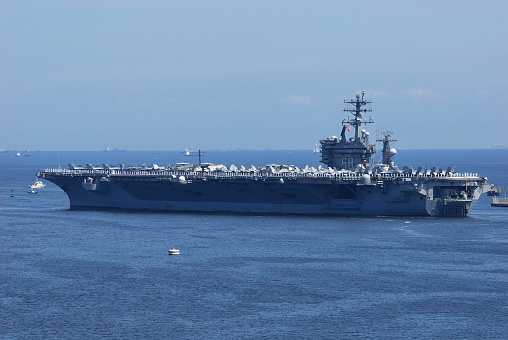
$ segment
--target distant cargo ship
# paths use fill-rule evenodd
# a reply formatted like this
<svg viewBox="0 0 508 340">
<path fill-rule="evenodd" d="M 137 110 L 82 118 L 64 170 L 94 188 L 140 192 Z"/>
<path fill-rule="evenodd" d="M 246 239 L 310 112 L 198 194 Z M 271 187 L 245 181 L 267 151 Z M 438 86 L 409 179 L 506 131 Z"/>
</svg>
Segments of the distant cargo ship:
<svg viewBox="0 0 508 340">
<path fill-rule="evenodd" d="M 90 163 L 84 167 L 69 166 L 67 170 L 49 169 L 39 172 L 36 176 L 55 183 L 68 195 L 71 209 L 125 209 L 188 212 L 276 214 L 425 216 L 441 216 L 460 217 L 468 214 L 482 194 L 487 193 L 494 195 L 499 192 L 493 185 L 488 184 L 487 178 L 471 173 L 458 173 L 452 169 L 397 167 L 393 160 L 396 154 L 390 143 L 396 140 L 388 130 L 378 141 L 382 143 L 382 162 L 377 164 L 373 161 L 377 146 L 369 142 L 369 133 L 361 129 L 362 125 L 373 123 L 372 119 L 364 120 L 363 114 L 372 110 L 365 107 L 372 101 L 365 100 L 363 92 L 345 103 L 350 106 L 344 110 L 352 117 L 343 121 L 340 137 L 332 136 L 320 140 L 321 161 L 324 165 L 317 168 L 309 166 L 301 168 L 293 166 L 271 164 L 261 167 L 229 166 L 199 163 L 194 165 L 186 163 L 163 167 L 155 165 L 151 167 L 109 166 L 94 167 Z M 345 134 L 354 128 L 354 135 L 348 138 Z M 184 148 L 184 155 L 194 153 Z"/>
<path fill-rule="evenodd" d="M 127 150 L 122 150 L 117 148 L 109 149 L 111 148 L 107 147 L 102 151 L 107 152 L 123 152 Z"/>
</svg>

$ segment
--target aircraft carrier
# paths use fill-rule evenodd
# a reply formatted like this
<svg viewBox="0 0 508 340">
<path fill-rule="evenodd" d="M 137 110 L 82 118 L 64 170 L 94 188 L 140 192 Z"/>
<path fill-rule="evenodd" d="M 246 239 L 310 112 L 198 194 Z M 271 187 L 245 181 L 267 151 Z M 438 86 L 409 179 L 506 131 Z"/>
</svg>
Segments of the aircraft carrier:
<svg viewBox="0 0 508 340">
<path fill-rule="evenodd" d="M 458 173 L 453 169 L 398 167 L 392 161 L 397 151 L 390 146 L 395 140 L 392 132 L 385 131 L 377 141 L 382 144 L 382 162 L 375 164 L 376 145 L 369 142 L 370 135 L 361 127 L 374 121 L 362 117 L 369 109 L 370 100 L 365 100 L 363 92 L 345 103 L 349 119 L 343 120 L 340 137 L 333 136 L 320 140 L 321 162 L 325 165 L 300 167 L 272 164 L 260 167 L 229 166 L 206 163 L 193 164 L 181 163 L 171 166 L 134 167 L 121 165 L 117 167 L 105 165 L 97 167 L 90 164 L 78 167 L 71 164 L 68 169 L 47 169 L 37 173 L 38 177 L 52 182 L 61 188 L 68 196 L 71 209 L 119 209 L 188 212 L 265 214 L 354 215 L 403 216 L 439 216 L 462 217 L 468 214 L 482 194 L 497 195 L 499 190 L 487 182 L 487 178 L 471 173 Z M 354 131 L 354 137 L 346 138 L 346 132 Z"/>
</svg>

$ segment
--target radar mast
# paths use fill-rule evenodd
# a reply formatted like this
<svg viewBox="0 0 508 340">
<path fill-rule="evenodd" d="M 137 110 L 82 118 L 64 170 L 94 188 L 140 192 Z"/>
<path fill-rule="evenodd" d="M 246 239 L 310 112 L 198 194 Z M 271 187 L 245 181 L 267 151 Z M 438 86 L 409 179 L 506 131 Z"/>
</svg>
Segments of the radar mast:
<svg viewBox="0 0 508 340">
<path fill-rule="evenodd" d="M 392 157 L 393 158 L 396 154 L 396 149 L 391 148 L 391 146 L 390 142 L 395 142 L 398 140 L 392 137 L 393 133 L 392 131 L 384 131 L 380 133 L 385 137 L 383 138 L 377 138 L 376 141 L 381 142 L 383 143 L 382 158 L 382 164 L 387 164 L 385 165 L 393 166 L 394 165 Z"/>
<path fill-rule="evenodd" d="M 355 131 L 355 135 L 354 140 L 357 144 L 361 142 L 361 137 L 360 130 L 362 125 L 365 125 L 370 123 L 374 123 L 370 118 L 366 121 L 362 121 L 362 115 L 367 112 L 371 112 L 373 110 L 369 108 L 362 108 L 362 106 L 367 106 L 365 105 L 369 104 L 373 101 L 364 99 L 365 91 L 362 91 L 361 98 L 359 94 L 356 95 L 356 100 L 352 99 L 348 101 L 345 100 L 344 103 L 354 105 L 354 109 L 347 109 L 347 108 L 342 111 L 348 112 L 353 114 L 353 119 L 345 120 L 342 121 L 342 124 L 350 124 L 354 127 Z"/>
</svg>

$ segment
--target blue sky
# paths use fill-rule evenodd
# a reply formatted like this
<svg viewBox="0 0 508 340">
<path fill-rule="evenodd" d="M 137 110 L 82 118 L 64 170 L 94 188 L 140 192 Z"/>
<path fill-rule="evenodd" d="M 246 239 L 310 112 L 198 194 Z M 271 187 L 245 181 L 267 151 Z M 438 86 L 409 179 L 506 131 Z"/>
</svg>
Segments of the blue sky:
<svg viewBox="0 0 508 340">
<path fill-rule="evenodd" d="M 420 1 L 222 1 L 107 0 L 103 1 L 3 1 L 0 5 L 0 149 L 79 150 L 101 150 L 107 147 L 131 150 L 228 149 L 312 149 L 320 138 L 340 134 L 341 121 L 346 118 L 344 102 L 363 89 L 372 102 L 370 116 L 376 122 L 365 127 L 374 137 L 377 131 L 393 130 L 399 148 L 482 148 L 495 144 L 508 144 L 508 2 L 503 0 L 467 1 L 434 0 Z"/>
</svg>

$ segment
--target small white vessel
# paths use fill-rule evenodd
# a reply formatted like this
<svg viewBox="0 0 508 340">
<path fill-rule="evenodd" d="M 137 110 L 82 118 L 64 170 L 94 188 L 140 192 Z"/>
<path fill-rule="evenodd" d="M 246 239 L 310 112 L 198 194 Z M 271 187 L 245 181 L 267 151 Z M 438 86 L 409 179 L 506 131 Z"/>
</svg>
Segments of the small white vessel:
<svg viewBox="0 0 508 340">
<path fill-rule="evenodd" d="M 46 188 L 44 187 L 46 186 L 42 181 L 36 180 L 36 182 L 30 186 L 29 187 L 29 188 L 34 189 Z"/>
<path fill-rule="evenodd" d="M 30 194 L 37 194 L 37 192 L 33 189 L 32 189 L 27 192 Z"/>
<path fill-rule="evenodd" d="M 192 151 L 186 148 L 185 148 L 180 152 L 185 156 L 203 156 L 206 152 L 207 151 L 200 150 Z"/>
<path fill-rule="evenodd" d="M 168 255 L 178 255 L 180 254 L 179 249 L 173 248 L 168 250 Z"/>
</svg>

